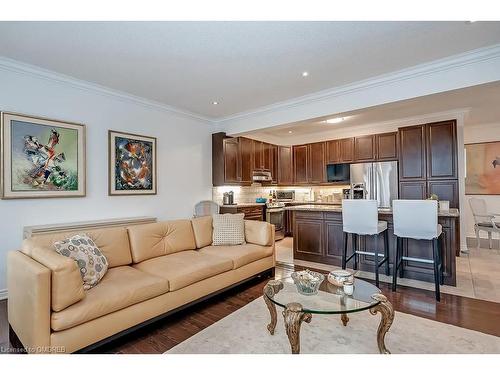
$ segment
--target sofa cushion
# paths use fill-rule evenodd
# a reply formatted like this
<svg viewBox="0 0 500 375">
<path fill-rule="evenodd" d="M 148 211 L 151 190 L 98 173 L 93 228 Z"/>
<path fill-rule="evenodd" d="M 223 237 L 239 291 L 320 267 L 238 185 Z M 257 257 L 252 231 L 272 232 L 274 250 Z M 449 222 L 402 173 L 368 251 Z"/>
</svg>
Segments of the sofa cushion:
<svg viewBox="0 0 500 375">
<path fill-rule="evenodd" d="M 55 251 L 60 254 L 75 260 L 79 268 L 83 281 L 85 290 L 95 287 L 105 274 L 108 268 L 108 261 L 90 237 L 85 234 L 77 234 L 69 238 L 61 241 L 56 241 L 54 244 Z"/>
<path fill-rule="evenodd" d="M 91 237 L 108 261 L 110 267 L 114 267 L 132 264 L 132 258 L 128 238 L 127 229 L 123 227 L 113 227 L 107 228 L 83 231 Z M 25 241 L 23 245 L 23 251 L 29 255 L 30 248 L 37 246 L 53 248 L 53 243 L 83 232 L 81 231 L 65 231 L 54 233 L 37 235 Z"/>
<path fill-rule="evenodd" d="M 192 223 L 194 235 L 195 236 L 196 248 L 201 248 L 212 244 L 212 220 L 213 222 L 212 216 L 204 216 L 200 217 L 194 218 L 191 221 Z"/>
<path fill-rule="evenodd" d="M 216 246 L 219 245 L 237 245 L 245 243 L 244 213 L 237 214 L 213 214 L 213 236 L 212 245 Z"/>
<path fill-rule="evenodd" d="M 267 246 L 267 247 L 254 244 L 244 244 L 246 245 L 226 246 L 208 246 L 199 250 L 201 253 L 224 258 L 231 259 L 233 263 L 233 270 L 255 261 L 273 255 L 273 246 Z"/>
<path fill-rule="evenodd" d="M 233 262 L 229 259 L 210 255 L 197 251 L 184 251 L 167 255 L 144 261 L 133 266 L 138 269 L 145 272 L 168 280 L 170 291 L 174 291 L 195 283 L 202 280 L 233 269 Z"/>
<path fill-rule="evenodd" d="M 272 246 L 274 239 L 274 230 L 273 225 L 267 222 L 251 220 L 245 220 L 245 236 L 246 242 L 255 244 L 263 246 Z"/>
<path fill-rule="evenodd" d="M 122 266 L 109 269 L 106 274 L 98 285 L 88 291 L 84 299 L 59 312 L 53 312 L 51 318 L 51 326 L 53 330 L 58 331 L 70 328 L 99 317 L 168 292 L 169 288 L 168 281 L 164 279 L 148 274 L 129 266 Z"/>
<path fill-rule="evenodd" d="M 128 229 L 132 256 L 134 263 L 138 263 L 148 259 L 174 253 L 185 250 L 192 250 L 196 249 L 196 245 L 192 225 L 190 220 L 175 220 L 173 221 L 167 221 L 130 227 Z"/>
</svg>

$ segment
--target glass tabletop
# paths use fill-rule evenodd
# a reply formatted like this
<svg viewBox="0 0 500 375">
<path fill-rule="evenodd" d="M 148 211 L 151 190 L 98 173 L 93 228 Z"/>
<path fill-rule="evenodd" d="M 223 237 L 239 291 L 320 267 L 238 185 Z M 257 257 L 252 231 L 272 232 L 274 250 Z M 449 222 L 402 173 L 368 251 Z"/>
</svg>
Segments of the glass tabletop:
<svg viewBox="0 0 500 375">
<path fill-rule="evenodd" d="M 340 314 L 365 310 L 379 304 L 380 300 L 376 297 L 382 292 L 377 287 L 365 281 L 358 279 L 354 279 L 354 289 L 351 295 L 344 293 L 343 288 L 330 283 L 325 274 L 325 279 L 320 286 L 317 294 L 313 295 L 304 295 L 299 293 L 293 279 L 290 277 L 278 280 L 271 280 L 264 289 L 265 296 L 275 304 L 284 308 L 290 303 L 298 303 L 302 305 L 302 311 L 307 312 L 321 314 Z"/>
</svg>

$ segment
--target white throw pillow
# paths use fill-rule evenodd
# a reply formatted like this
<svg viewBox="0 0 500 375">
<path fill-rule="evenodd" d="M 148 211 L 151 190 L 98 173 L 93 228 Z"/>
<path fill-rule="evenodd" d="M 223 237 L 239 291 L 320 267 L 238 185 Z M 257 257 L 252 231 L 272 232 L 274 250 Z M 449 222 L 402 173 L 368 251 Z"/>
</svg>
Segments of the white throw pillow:
<svg viewBox="0 0 500 375">
<path fill-rule="evenodd" d="M 80 270 L 84 285 L 84 289 L 87 290 L 97 285 L 105 274 L 108 268 L 108 261 L 91 238 L 86 234 L 76 234 L 76 235 L 61 241 L 54 242 L 54 247 L 57 253 L 75 260 Z"/>
<path fill-rule="evenodd" d="M 219 245 L 239 245 L 245 243 L 245 234 L 244 213 L 238 214 L 213 214 L 213 238 L 212 245 L 216 246 Z"/>
</svg>

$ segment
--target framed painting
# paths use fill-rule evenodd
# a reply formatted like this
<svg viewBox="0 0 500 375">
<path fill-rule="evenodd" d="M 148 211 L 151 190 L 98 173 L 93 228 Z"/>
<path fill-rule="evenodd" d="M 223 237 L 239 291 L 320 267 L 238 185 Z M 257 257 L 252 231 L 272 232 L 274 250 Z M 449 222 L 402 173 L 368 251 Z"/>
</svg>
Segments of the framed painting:
<svg viewBox="0 0 500 375">
<path fill-rule="evenodd" d="M 1 150 L 0 176 L 1 194 L 1 199 L 83 197 L 86 193 L 85 136 L 85 125 L 7 112 L 1 112 L 0 140 Z"/>
<path fill-rule="evenodd" d="M 156 146 L 156 138 L 110 130 L 108 131 L 109 147 L 109 195 L 153 195 L 157 193 Z"/>
<path fill-rule="evenodd" d="M 487 195 L 500 195 L 500 141 L 492 142 L 468 144 L 465 145 L 466 155 L 466 175 L 465 186 L 466 194 Z"/>
</svg>

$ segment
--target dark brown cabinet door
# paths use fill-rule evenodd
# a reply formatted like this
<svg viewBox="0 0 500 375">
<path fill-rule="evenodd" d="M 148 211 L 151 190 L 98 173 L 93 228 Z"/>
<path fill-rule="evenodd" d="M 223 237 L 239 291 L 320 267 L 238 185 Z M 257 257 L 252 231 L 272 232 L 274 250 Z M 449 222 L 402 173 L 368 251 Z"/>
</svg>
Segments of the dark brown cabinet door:
<svg viewBox="0 0 500 375">
<path fill-rule="evenodd" d="M 450 208 L 459 208 L 458 185 L 458 180 L 441 180 L 437 181 L 427 181 L 427 191 L 428 195 L 435 194 L 438 196 L 439 200 L 446 200 L 450 202 Z"/>
<path fill-rule="evenodd" d="M 341 162 L 340 161 L 340 145 L 338 140 L 332 140 L 327 142 L 326 141 L 327 157 L 327 164 L 332 164 Z"/>
<path fill-rule="evenodd" d="M 248 184 L 252 183 L 253 156 L 253 140 L 244 137 L 240 137 L 239 140 L 240 151 L 241 165 L 241 183 Z"/>
<path fill-rule="evenodd" d="M 427 179 L 453 179 L 457 178 L 457 154 L 456 131 L 456 125 L 455 121 L 448 121 L 444 122 L 434 123 L 426 125 L 427 153 Z"/>
<path fill-rule="evenodd" d="M 240 170 L 240 153 L 239 142 L 238 138 L 229 138 L 223 140 L 224 158 L 224 179 L 226 183 L 236 183 L 240 182 L 241 178 Z"/>
<path fill-rule="evenodd" d="M 309 163 L 309 145 L 301 145 L 299 146 L 293 146 L 293 154 L 294 176 L 294 182 L 297 184 L 307 184 L 309 181 L 308 175 Z"/>
<path fill-rule="evenodd" d="M 314 183 L 322 183 L 326 182 L 326 165 L 325 160 L 326 156 L 325 147 L 325 142 L 321 142 L 319 143 L 314 143 L 309 145 L 309 150 L 310 154 L 309 159 L 310 163 L 309 168 L 309 182 Z"/>
<path fill-rule="evenodd" d="M 399 172 L 400 180 L 426 180 L 426 161 L 425 138 L 425 125 L 419 125 L 417 126 L 405 127 L 399 129 Z"/>
<path fill-rule="evenodd" d="M 303 219 L 296 216 L 295 219 L 293 232 L 294 238 L 294 253 L 301 253 L 298 257 L 303 259 L 307 258 L 313 261 L 321 258 L 324 252 L 324 246 L 323 244 L 324 234 L 323 230 L 324 226 L 322 220 L 313 220 Z"/>
<path fill-rule="evenodd" d="M 253 159 L 254 163 L 253 168 L 256 169 L 263 169 L 263 142 L 253 140 Z"/>
<path fill-rule="evenodd" d="M 340 148 L 340 161 L 343 162 L 352 162 L 354 159 L 354 138 L 346 138 L 348 139 L 343 139 L 339 140 Z"/>
<path fill-rule="evenodd" d="M 426 181 L 411 181 L 409 182 L 400 182 L 399 197 L 401 199 L 427 199 Z"/>
<path fill-rule="evenodd" d="M 341 220 L 339 221 L 325 221 L 325 255 L 328 262 L 330 264 L 341 266 L 342 262 L 342 254 L 344 246 L 343 235 L 343 225 Z M 350 244 L 348 247 L 348 256 L 353 253 Z"/>
<path fill-rule="evenodd" d="M 263 160 L 262 165 L 263 169 L 270 170 L 271 172 L 272 168 L 273 158 L 272 149 L 272 145 L 267 143 L 263 143 Z"/>
<path fill-rule="evenodd" d="M 273 185 L 278 183 L 278 146 L 274 145 L 270 145 L 272 164 L 271 169 L 272 181 Z"/>
<path fill-rule="evenodd" d="M 354 161 L 373 161 L 375 158 L 375 136 L 371 135 L 366 136 L 356 137 L 354 141 Z"/>
<path fill-rule="evenodd" d="M 292 146 L 278 146 L 278 185 L 293 185 L 293 167 Z"/>
<path fill-rule="evenodd" d="M 377 134 L 375 139 L 376 145 L 377 155 L 376 159 L 380 161 L 391 160 L 397 160 L 398 156 L 397 139 L 397 132 L 393 132 L 389 133 Z"/>
</svg>

